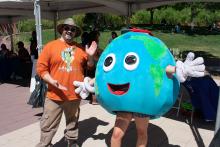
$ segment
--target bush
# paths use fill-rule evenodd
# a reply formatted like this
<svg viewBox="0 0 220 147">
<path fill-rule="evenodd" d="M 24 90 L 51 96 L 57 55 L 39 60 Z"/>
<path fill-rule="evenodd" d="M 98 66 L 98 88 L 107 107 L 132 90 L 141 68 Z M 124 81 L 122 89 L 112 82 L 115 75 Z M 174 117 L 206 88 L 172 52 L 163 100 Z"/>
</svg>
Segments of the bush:
<svg viewBox="0 0 220 147">
<path fill-rule="evenodd" d="M 35 20 L 33 19 L 26 19 L 28 20 L 23 20 L 18 22 L 17 27 L 20 32 L 31 32 L 36 29 L 35 22 Z M 52 29 L 53 27 L 53 22 L 50 20 L 43 20 L 41 21 L 42 25 L 42 29 Z"/>
<path fill-rule="evenodd" d="M 132 15 L 131 19 L 131 23 L 138 24 L 146 24 L 150 22 L 150 12 L 145 10 L 139 10 L 141 11 L 137 11 L 134 15 Z"/>
</svg>

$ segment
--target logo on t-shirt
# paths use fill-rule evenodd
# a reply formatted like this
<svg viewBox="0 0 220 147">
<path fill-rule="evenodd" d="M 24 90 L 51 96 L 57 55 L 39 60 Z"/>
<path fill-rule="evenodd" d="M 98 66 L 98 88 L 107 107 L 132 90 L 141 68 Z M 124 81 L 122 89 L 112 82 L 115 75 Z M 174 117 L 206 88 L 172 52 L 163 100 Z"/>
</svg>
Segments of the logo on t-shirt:
<svg viewBox="0 0 220 147">
<path fill-rule="evenodd" d="M 63 67 L 60 69 L 65 70 L 68 72 L 72 71 L 72 67 L 71 64 L 74 59 L 74 54 L 73 47 L 68 47 L 70 48 L 63 49 L 65 50 L 61 52 L 61 56 L 63 61 L 66 63 L 66 67 Z"/>
</svg>

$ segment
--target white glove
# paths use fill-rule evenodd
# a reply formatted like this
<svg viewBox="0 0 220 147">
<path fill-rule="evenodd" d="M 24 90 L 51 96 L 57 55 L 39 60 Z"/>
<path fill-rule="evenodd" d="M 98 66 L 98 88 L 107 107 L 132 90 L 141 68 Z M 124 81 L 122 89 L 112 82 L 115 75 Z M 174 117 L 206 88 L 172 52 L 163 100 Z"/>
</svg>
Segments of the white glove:
<svg viewBox="0 0 220 147">
<path fill-rule="evenodd" d="M 90 84 L 91 78 L 87 77 L 85 77 L 84 80 L 84 82 L 86 90 L 88 90 L 90 93 L 94 93 L 95 91 L 94 85 L 92 85 Z"/>
<path fill-rule="evenodd" d="M 75 90 L 76 93 L 79 94 L 82 99 L 86 99 L 89 95 L 89 91 L 85 88 L 85 86 L 84 82 L 75 81 L 74 80 L 73 85 L 77 87 Z"/>
<path fill-rule="evenodd" d="M 177 78 L 178 78 L 180 82 L 184 82 L 187 78 L 188 76 L 193 77 L 200 77 L 204 76 L 205 72 L 204 74 L 205 69 L 204 60 L 202 57 L 199 57 L 194 60 L 195 55 L 193 54 L 195 53 L 189 52 L 187 56 L 185 62 L 179 61 L 177 61 L 176 66 L 176 72 Z"/>
</svg>

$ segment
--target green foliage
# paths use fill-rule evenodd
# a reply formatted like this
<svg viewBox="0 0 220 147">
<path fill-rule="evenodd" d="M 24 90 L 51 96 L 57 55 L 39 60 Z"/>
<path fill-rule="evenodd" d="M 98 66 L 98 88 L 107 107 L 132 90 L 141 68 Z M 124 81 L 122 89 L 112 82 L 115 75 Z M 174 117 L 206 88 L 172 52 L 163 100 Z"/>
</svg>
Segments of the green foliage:
<svg viewBox="0 0 220 147">
<path fill-rule="evenodd" d="M 35 20 L 33 19 L 26 19 L 28 20 L 23 20 L 18 22 L 17 27 L 19 31 L 20 29 L 20 32 L 30 32 L 36 29 L 35 22 Z M 50 20 L 42 20 L 42 29 L 52 29 L 53 27 L 53 22 Z"/>
<path fill-rule="evenodd" d="M 213 16 L 214 14 L 212 12 L 208 11 L 205 9 L 200 9 L 198 12 L 197 16 L 195 18 L 195 22 L 196 22 L 198 26 L 206 26 L 210 24 L 214 21 Z"/>
<path fill-rule="evenodd" d="M 94 29 L 97 28 L 100 30 L 113 29 L 120 28 L 125 22 L 123 17 L 112 14 L 104 13 L 103 14 L 99 13 L 87 13 L 84 18 L 83 21 L 84 24 L 83 27 L 84 30 L 89 30 L 89 31 Z"/>
<path fill-rule="evenodd" d="M 139 10 L 141 11 L 137 11 L 134 15 L 132 15 L 131 19 L 131 23 L 136 24 L 145 24 L 150 23 L 150 12 L 145 10 Z"/>
<path fill-rule="evenodd" d="M 216 10 L 215 12 L 214 10 L 214 16 L 213 17 L 215 18 L 212 18 L 216 21 L 220 21 L 220 10 Z"/>
<path fill-rule="evenodd" d="M 53 29 L 54 28 L 54 24 L 53 21 L 49 20 L 47 20 L 43 19 L 42 22 L 42 28 L 45 29 Z"/>
<path fill-rule="evenodd" d="M 211 9 L 208 9 L 215 4 L 203 3 L 181 3 L 171 6 L 165 6 L 157 8 L 154 9 L 154 12 L 153 23 L 156 24 L 160 23 L 162 19 L 166 20 L 168 24 L 172 24 L 174 25 L 178 23 L 182 25 L 186 25 L 190 24 L 192 20 L 193 20 L 196 25 L 201 26 L 207 26 L 212 23 L 218 21 L 220 21 L 220 12 L 219 8 L 218 6 L 218 10 L 216 6 Z M 138 24 L 145 24 L 149 22 L 150 20 L 150 12 L 147 10 L 140 10 L 133 14 L 131 19 L 131 23 Z"/>
<path fill-rule="evenodd" d="M 158 9 L 154 9 L 154 16 L 153 20 L 154 18 L 153 23 L 155 24 L 159 24 L 163 18 L 162 18 L 160 14 L 160 10 Z"/>
<path fill-rule="evenodd" d="M 172 5 L 163 6 L 153 9 L 154 12 L 153 17 L 153 24 L 159 24 L 163 18 L 166 20 L 168 24 L 172 24 L 174 25 L 179 23 L 182 25 L 189 25 L 193 21 L 195 25 L 202 26 L 207 26 L 215 22 L 220 22 L 220 3 L 202 3 L 194 2 L 192 3 L 179 3 Z M 83 30 L 88 31 L 98 28 L 100 30 L 111 30 L 120 29 L 121 27 L 126 25 L 126 16 L 118 16 L 113 14 L 105 13 L 85 13 L 87 14 L 82 14 L 71 16 L 76 22 L 76 24 L 80 26 Z M 150 10 L 139 10 L 132 15 L 131 19 L 131 23 L 136 24 L 146 24 L 150 23 Z M 29 19 L 27 20 L 19 21 L 17 25 L 19 30 L 22 32 L 27 32 L 35 30 L 35 23 L 34 19 Z M 53 29 L 53 21 L 49 20 L 42 20 L 42 29 Z M 62 20 L 58 22 L 64 22 Z"/>
<path fill-rule="evenodd" d="M 19 31 L 20 29 L 20 32 L 29 32 L 35 30 L 35 20 L 34 19 L 30 19 L 28 20 L 23 20 L 18 22 L 17 27 Z"/>
<path fill-rule="evenodd" d="M 123 24 L 124 26 L 125 21 L 125 17 L 124 19 L 123 17 L 112 14 L 108 14 L 106 13 L 104 14 L 105 20 L 104 19 L 106 27 L 106 28 L 111 29 L 117 29 L 121 27 Z"/>
<path fill-rule="evenodd" d="M 183 34 L 163 33 L 159 31 L 152 31 L 156 38 L 157 37 L 164 41 L 167 46 L 172 49 L 177 49 L 181 51 L 191 50 L 194 51 L 204 51 L 209 53 L 215 56 L 220 57 L 220 51 L 219 53 L 220 43 L 219 45 L 220 39 L 220 35 L 207 35 L 209 36 L 201 35 L 190 36 Z M 111 35 L 111 31 L 103 31 L 105 32 L 101 32 L 99 46 L 101 49 L 105 49 L 108 44 L 108 41 Z M 16 43 L 19 41 L 24 41 L 26 46 L 27 48 L 30 44 L 29 40 L 31 36 L 31 33 L 21 33 L 20 35 L 16 35 L 14 38 L 14 43 Z M 51 30 L 45 30 L 42 32 L 43 42 L 44 45 L 48 42 L 54 39 L 54 32 L 51 28 Z M 79 37 L 74 41 L 80 42 L 80 37 Z M 118 35 L 119 33 L 120 35 L 120 31 L 116 31 Z"/>
<path fill-rule="evenodd" d="M 72 17 L 76 24 L 82 28 L 84 26 L 84 22 L 85 14 L 78 14 L 80 15 L 75 15 Z"/>
<path fill-rule="evenodd" d="M 161 14 L 160 14 L 162 18 L 166 19 L 167 22 L 171 24 L 175 24 L 179 23 L 180 20 L 179 19 L 180 14 L 178 10 L 177 12 L 174 8 L 171 7 L 167 7 L 169 8 L 163 9 L 161 10 Z"/>
<path fill-rule="evenodd" d="M 180 13 L 179 18 L 179 23 L 182 25 L 186 25 L 190 23 L 191 19 L 190 18 L 191 14 L 191 10 L 188 6 L 187 8 L 185 8 L 179 11 L 179 15 Z"/>
</svg>

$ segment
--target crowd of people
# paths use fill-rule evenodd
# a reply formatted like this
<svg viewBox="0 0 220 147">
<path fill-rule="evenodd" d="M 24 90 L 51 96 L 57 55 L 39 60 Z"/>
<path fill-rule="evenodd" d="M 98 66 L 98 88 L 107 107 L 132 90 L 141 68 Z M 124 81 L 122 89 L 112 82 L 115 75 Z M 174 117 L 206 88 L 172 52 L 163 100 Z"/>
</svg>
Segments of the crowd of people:
<svg viewBox="0 0 220 147">
<path fill-rule="evenodd" d="M 25 47 L 23 42 L 22 41 L 18 41 L 17 44 L 18 51 L 16 54 L 13 50 L 9 50 L 4 43 L 1 44 L 0 57 L 0 81 L 1 83 L 8 82 L 8 81 L 21 79 L 29 81 L 30 79 L 32 67 L 32 64 L 31 57 L 28 51 Z"/>
</svg>

